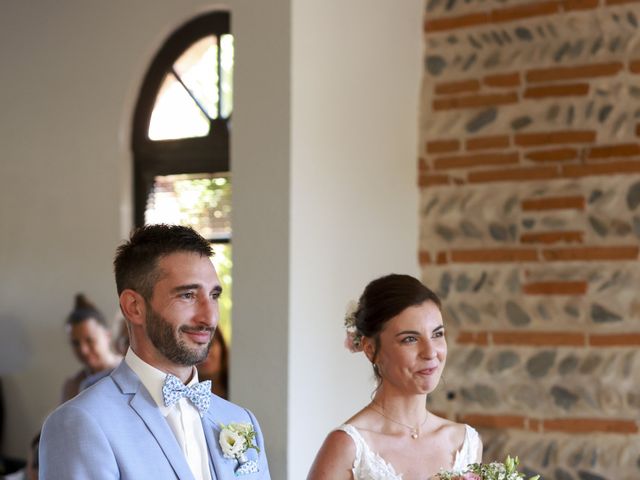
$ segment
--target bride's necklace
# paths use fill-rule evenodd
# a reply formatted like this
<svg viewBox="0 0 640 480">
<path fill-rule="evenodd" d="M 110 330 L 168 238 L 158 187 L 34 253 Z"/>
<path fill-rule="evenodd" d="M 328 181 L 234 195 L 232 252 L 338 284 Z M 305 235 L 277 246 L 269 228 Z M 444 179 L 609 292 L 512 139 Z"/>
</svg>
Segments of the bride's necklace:
<svg viewBox="0 0 640 480">
<path fill-rule="evenodd" d="M 376 408 L 372 405 L 378 405 L 377 403 L 372 401 L 370 405 L 370 408 L 383 417 L 389 420 L 410 430 L 411 434 L 410 433 L 411 438 L 415 440 L 419 438 L 421 428 L 423 427 L 426 422 L 428 418 L 428 413 L 425 409 L 426 414 L 424 420 L 419 426 L 415 427 L 411 426 L 390 417 L 383 412 L 383 411 Z"/>
</svg>

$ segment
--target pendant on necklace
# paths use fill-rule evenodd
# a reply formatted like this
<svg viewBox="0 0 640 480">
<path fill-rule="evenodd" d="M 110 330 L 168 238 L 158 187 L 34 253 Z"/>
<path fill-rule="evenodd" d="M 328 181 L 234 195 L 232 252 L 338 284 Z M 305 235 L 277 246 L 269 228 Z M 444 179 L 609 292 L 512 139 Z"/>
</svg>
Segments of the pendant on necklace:
<svg viewBox="0 0 640 480">
<path fill-rule="evenodd" d="M 411 434 L 411 438 L 415 440 L 416 439 L 418 439 L 419 435 L 417 430 L 413 429 Z"/>
</svg>

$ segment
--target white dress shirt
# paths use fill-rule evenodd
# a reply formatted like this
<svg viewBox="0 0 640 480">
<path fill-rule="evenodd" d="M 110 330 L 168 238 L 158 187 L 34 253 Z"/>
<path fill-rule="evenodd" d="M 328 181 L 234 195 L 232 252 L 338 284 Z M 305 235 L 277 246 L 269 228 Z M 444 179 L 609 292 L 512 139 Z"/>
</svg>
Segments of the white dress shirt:
<svg viewBox="0 0 640 480">
<path fill-rule="evenodd" d="M 188 399 L 183 397 L 171 407 L 165 407 L 163 398 L 162 389 L 167 374 L 143 361 L 129 348 L 124 360 L 127 364 L 137 375 L 142 383 L 148 391 L 172 430 L 180 447 L 195 478 L 199 480 L 212 480 L 209 462 L 208 450 L 199 411 Z M 194 366 L 193 375 L 188 386 L 198 383 L 198 374 Z"/>
</svg>

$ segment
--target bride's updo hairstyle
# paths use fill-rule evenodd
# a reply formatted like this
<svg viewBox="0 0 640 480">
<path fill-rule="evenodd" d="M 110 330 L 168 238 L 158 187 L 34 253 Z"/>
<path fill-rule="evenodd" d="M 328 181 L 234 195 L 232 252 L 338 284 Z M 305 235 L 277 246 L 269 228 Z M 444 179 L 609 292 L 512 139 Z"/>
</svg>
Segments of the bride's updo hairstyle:
<svg viewBox="0 0 640 480">
<path fill-rule="evenodd" d="M 380 334 L 387 322 L 407 308 L 413 306 L 418 306 L 427 301 L 431 301 L 441 309 L 441 302 L 438 296 L 414 277 L 401 274 L 391 274 L 371 281 L 365 288 L 359 300 L 357 309 L 355 313 L 355 324 L 359 334 L 374 339 L 375 349 L 372 360 L 374 373 L 377 379 L 381 380 L 376 364 L 376 360 L 380 346 Z"/>
</svg>

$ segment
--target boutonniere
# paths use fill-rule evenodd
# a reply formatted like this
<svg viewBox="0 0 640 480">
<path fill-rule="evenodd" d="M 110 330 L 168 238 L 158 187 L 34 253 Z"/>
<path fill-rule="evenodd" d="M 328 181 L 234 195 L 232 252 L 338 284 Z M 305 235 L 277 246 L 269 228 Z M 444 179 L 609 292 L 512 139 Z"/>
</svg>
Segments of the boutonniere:
<svg viewBox="0 0 640 480">
<path fill-rule="evenodd" d="M 235 471 L 235 475 L 242 475 L 248 473 L 253 473 L 258 471 L 258 464 L 253 460 L 247 460 L 245 453 L 250 449 L 255 449 L 259 454 L 260 450 L 255 443 L 256 433 L 251 423 L 243 423 L 233 422 L 226 425 L 220 423 L 221 431 L 219 437 L 219 441 L 224 457 L 230 459 L 236 459 L 238 462 L 238 466 Z"/>
</svg>

